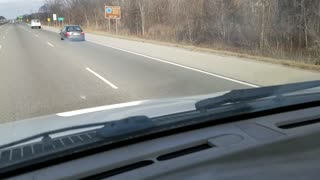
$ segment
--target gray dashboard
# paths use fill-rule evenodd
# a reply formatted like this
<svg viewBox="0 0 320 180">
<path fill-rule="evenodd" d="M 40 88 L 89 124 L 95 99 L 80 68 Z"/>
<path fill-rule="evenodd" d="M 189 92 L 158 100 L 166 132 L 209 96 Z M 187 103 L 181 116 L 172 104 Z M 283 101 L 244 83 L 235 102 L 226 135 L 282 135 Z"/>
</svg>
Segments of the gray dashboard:
<svg viewBox="0 0 320 180">
<path fill-rule="evenodd" d="M 54 179 L 112 179 L 123 180 L 148 179 L 152 180 L 169 179 L 188 179 L 192 180 L 209 179 L 267 179 L 317 179 L 320 174 L 320 129 L 320 107 L 266 116 L 234 123 L 224 124 L 191 131 L 147 141 L 101 153 L 27 173 L 19 176 L 13 177 L 11 179 L 49 180 Z"/>
</svg>

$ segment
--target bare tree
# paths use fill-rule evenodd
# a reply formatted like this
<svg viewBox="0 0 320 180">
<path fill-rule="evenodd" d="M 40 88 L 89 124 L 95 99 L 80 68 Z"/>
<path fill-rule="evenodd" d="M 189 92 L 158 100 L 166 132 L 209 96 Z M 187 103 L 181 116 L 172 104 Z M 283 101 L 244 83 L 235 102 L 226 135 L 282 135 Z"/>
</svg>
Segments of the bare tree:
<svg viewBox="0 0 320 180">
<path fill-rule="evenodd" d="M 312 63 L 319 62 L 315 58 L 320 59 L 320 1 L 316 0 L 46 0 L 43 6 L 40 8 L 38 13 L 33 13 L 33 15 L 45 20 L 54 13 L 65 17 L 67 24 L 79 24 L 91 29 L 102 30 L 107 30 L 108 22 L 104 17 L 104 5 L 120 5 L 122 9 L 121 29 L 120 33 L 135 35 L 141 35 L 146 38 L 152 38 L 180 42 L 190 43 L 196 45 L 203 45 L 215 47 L 217 45 L 221 45 L 225 48 L 237 49 L 240 51 L 259 53 L 269 56 L 275 57 L 279 56 L 300 59 L 303 57 L 313 58 Z M 111 21 L 111 26 L 115 26 L 115 21 Z"/>
</svg>

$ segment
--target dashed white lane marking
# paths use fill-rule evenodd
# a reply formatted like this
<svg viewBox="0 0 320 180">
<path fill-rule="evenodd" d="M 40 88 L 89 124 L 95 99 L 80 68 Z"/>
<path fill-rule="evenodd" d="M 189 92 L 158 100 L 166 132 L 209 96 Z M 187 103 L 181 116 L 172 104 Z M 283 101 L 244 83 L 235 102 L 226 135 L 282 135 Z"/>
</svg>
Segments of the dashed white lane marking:
<svg viewBox="0 0 320 180">
<path fill-rule="evenodd" d="M 91 73 L 104 82 L 110 86 L 114 89 L 118 89 L 118 87 L 114 85 L 114 84 L 107 80 L 103 77 L 89 68 L 87 68 L 85 69 Z"/>
<path fill-rule="evenodd" d="M 0 45 L 0 50 L 2 50 L 2 45 Z"/>
<path fill-rule="evenodd" d="M 35 34 L 35 37 L 39 38 L 39 35 Z"/>
<path fill-rule="evenodd" d="M 55 46 L 48 42 L 47 43 L 48 45 L 52 47 L 56 47 Z"/>
<path fill-rule="evenodd" d="M 260 87 L 260 86 L 246 82 L 239 80 L 238 80 L 221 75 L 198 69 L 191 67 L 175 63 L 161 59 L 138 53 L 115 47 L 101 43 L 89 40 L 86 40 L 89 42 L 104 46 L 114 49 L 129 53 L 143 57 L 161 62 L 168 64 L 169 64 L 183 68 L 201 73 L 206 74 L 210 76 L 218 77 L 219 78 L 237 83 L 248 86 L 256 88 Z"/>
<path fill-rule="evenodd" d="M 87 99 L 86 96 L 80 96 L 81 99 L 86 100 Z"/>
<path fill-rule="evenodd" d="M 5 35 L 4 37 L 3 35 L 3 39 L 6 39 Z"/>
</svg>

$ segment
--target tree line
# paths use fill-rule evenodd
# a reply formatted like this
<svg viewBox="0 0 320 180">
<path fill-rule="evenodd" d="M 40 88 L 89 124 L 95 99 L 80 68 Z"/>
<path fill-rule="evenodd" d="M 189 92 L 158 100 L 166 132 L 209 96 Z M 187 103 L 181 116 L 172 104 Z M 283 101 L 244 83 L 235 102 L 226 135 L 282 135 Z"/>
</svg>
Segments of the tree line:
<svg viewBox="0 0 320 180">
<path fill-rule="evenodd" d="M 320 64 L 320 1 L 316 0 L 47 0 L 44 5 L 40 8 L 38 13 L 27 15 L 39 18 L 44 21 L 54 13 L 65 18 L 65 23 L 70 24 L 79 24 L 89 29 L 100 31 L 108 31 L 109 27 L 109 23 L 104 16 L 104 5 L 117 5 L 121 6 L 122 12 L 122 18 L 118 22 L 119 34 L 134 35 L 147 38 L 178 43 L 184 43 L 207 47 L 229 49 L 252 54 L 281 58 L 286 58 L 311 64 Z M 111 20 L 111 30 L 114 32 L 115 21 Z"/>
</svg>

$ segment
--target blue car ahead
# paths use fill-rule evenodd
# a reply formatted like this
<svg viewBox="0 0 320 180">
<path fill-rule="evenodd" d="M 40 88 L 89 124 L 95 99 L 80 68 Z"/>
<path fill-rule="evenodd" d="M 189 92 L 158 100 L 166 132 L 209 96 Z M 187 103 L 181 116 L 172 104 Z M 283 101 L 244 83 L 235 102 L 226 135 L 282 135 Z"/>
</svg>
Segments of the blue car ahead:
<svg viewBox="0 0 320 180">
<path fill-rule="evenodd" d="M 85 41 L 85 34 L 80 26 L 76 25 L 67 25 L 61 30 L 60 34 L 61 40 L 65 40 L 66 39 L 70 40 Z"/>
</svg>

